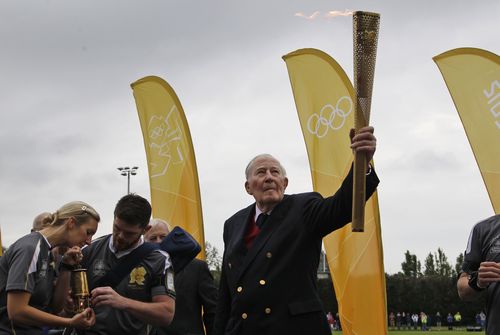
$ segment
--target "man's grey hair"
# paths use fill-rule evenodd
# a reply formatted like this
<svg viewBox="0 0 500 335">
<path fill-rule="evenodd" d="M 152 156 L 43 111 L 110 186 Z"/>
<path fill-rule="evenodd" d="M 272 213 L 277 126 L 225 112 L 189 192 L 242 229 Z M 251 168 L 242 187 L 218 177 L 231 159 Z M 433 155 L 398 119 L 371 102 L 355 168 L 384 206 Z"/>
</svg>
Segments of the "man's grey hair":
<svg viewBox="0 0 500 335">
<path fill-rule="evenodd" d="M 277 162 L 283 176 L 286 177 L 286 171 L 285 169 L 280 162 L 280 161 L 273 156 L 269 154 L 263 153 L 265 154 L 260 154 L 254 157 L 248 164 L 245 170 L 246 181 L 247 180 L 248 180 L 250 176 L 250 173 L 256 160 L 263 158 L 269 158 L 274 160 Z"/>
<path fill-rule="evenodd" d="M 162 225 L 166 227 L 168 232 L 170 233 L 171 229 L 170 224 L 164 220 L 158 218 L 154 218 L 150 220 L 149 225 L 152 227 L 159 225 Z"/>
</svg>

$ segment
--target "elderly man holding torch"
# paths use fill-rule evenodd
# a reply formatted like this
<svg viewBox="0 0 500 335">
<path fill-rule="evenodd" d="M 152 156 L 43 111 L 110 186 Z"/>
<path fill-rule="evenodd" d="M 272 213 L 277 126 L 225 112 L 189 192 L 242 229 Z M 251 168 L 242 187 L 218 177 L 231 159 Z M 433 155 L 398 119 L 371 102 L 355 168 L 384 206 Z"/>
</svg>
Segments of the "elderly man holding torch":
<svg viewBox="0 0 500 335">
<path fill-rule="evenodd" d="M 224 240 L 225 246 L 215 324 L 215 335 L 294 334 L 331 334 L 317 290 L 316 276 L 323 237 L 350 222 L 352 205 L 352 171 L 348 174 L 337 193 L 326 198 L 315 192 L 289 195 L 284 195 L 288 182 L 285 170 L 279 161 L 271 155 L 263 154 L 252 159 L 246 169 L 245 190 L 255 199 L 255 203 L 239 211 L 226 221 L 224 227 Z M 351 131 L 351 147 L 354 152 L 366 154 L 367 162 L 371 161 L 376 148 L 376 140 L 373 127 L 365 127 L 360 129 L 356 135 Z M 373 193 L 379 182 L 374 170 L 369 165 L 366 177 L 366 190 L 367 198 Z"/>
</svg>

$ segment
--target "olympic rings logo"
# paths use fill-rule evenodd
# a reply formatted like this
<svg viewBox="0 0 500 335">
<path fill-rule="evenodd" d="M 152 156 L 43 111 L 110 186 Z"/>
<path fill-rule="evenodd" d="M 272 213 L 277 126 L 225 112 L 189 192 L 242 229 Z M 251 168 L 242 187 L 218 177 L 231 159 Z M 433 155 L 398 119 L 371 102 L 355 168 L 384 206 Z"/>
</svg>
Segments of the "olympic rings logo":
<svg viewBox="0 0 500 335">
<path fill-rule="evenodd" d="M 352 111 L 353 107 L 352 99 L 348 96 L 341 96 L 334 107 L 330 104 L 327 104 L 322 107 L 319 114 L 315 113 L 310 116 L 307 123 L 307 128 L 310 133 L 317 136 L 318 138 L 322 138 L 327 135 L 329 129 L 335 131 L 341 129 L 345 123 L 347 118 Z M 347 107 L 347 112 L 344 108 Z"/>
</svg>

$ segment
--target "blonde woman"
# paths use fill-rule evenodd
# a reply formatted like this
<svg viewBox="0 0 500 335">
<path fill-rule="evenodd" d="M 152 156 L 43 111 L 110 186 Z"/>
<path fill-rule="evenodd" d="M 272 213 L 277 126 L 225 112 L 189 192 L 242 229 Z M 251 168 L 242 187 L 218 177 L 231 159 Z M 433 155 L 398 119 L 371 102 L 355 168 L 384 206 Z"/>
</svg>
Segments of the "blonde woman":
<svg viewBox="0 0 500 335">
<path fill-rule="evenodd" d="M 90 205 L 79 201 L 75 201 L 64 205 L 60 209 L 44 218 L 42 224 L 42 229 L 25 236 L 14 242 L 0 260 L 0 334 L 42 334 L 42 326 L 62 327 L 87 328 L 95 324 L 95 313 L 89 308 L 71 318 L 61 317 L 50 313 L 58 313 L 62 308 L 69 286 L 70 269 L 76 265 L 82 258 L 80 248 L 90 243 L 97 229 L 100 216 Z M 55 264 L 51 251 L 55 246 L 62 246 L 69 247 L 61 262 L 60 272 L 54 289 Z"/>
</svg>

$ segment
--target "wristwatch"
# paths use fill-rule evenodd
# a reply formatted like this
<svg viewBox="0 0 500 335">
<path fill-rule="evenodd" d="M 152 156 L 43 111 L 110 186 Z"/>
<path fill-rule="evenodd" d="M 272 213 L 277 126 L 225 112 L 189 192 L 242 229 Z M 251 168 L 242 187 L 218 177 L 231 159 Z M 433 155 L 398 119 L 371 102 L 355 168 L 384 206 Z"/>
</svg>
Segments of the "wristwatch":
<svg viewBox="0 0 500 335">
<path fill-rule="evenodd" d="M 478 284 L 478 272 L 476 271 L 475 271 L 468 273 L 468 277 L 467 275 L 468 281 L 468 285 L 472 288 L 477 291 L 482 291 L 486 288 L 479 287 Z"/>
</svg>

